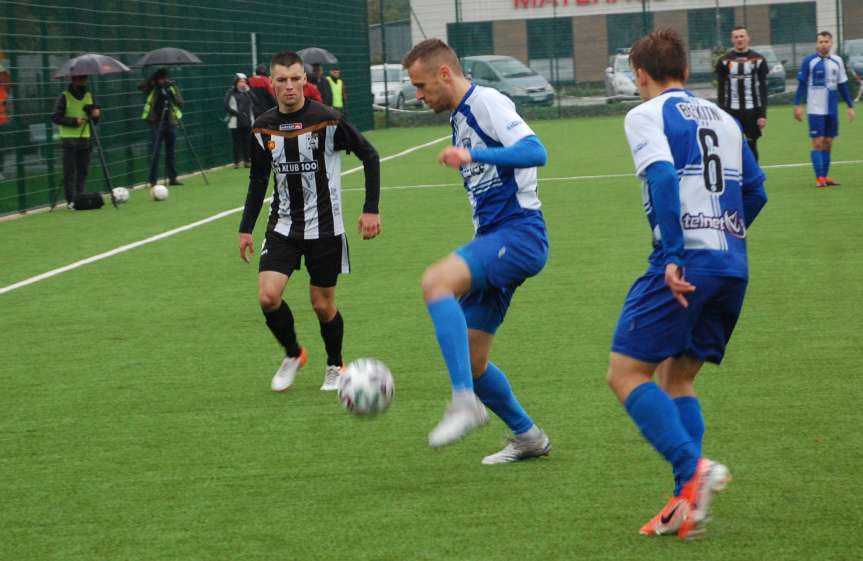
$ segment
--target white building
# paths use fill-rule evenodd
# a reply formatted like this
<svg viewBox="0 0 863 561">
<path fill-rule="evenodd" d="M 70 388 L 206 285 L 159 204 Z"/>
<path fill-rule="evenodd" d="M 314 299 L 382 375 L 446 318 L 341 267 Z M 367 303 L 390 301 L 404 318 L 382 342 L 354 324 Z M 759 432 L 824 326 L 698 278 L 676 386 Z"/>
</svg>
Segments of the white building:
<svg viewBox="0 0 863 561">
<path fill-rule="evenodd" d="M 426 37 L 438 37 L 448 41 L 461 56 L 481 54 L 505 54 L 520 59 L 548 77 L 551 58 L 555 60 L 560 80 L 601 81 L 610 54 L 629 45 L 646 30 L 669 26 L 677 30 L 687 39 L 692 53 L 691 66 L 694 72 L 710 67 L 710 51 L 720 43 L 728 48 L 731 28 L 737 25 L 747 25 L 754 45 L 772 45 L 778 56 L 795 67 L 799 60 L 814 49 L 815 36 L 818 31 L 830 31 L 837 42 L 863 37 L 863 0 L 653 0 L 413 0 L 411 5 L 416 17 L 412 19 L 411 33 L 414 44 Z"/>
</svg>

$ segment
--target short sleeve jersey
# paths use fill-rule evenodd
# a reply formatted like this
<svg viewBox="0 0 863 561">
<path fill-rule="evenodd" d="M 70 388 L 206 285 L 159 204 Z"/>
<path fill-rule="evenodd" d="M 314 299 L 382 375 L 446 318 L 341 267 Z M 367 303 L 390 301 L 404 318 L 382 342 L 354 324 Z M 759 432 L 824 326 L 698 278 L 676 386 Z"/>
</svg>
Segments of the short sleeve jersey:
<svg viewBox="0 0 863 561">
<path fill-rule="evenodd" d="M 836 115 L 838 111 L 838 85 L 848 81 L 844 64 L 841 58 L 835 54 L 827 57 L 822 57 L 816 53 L 808 56 L 803 60 L 797 76 L 798 80 L 806 85 L 807 95 L 807 113 L 811 115 Z"/>
<path fill-rule="evenodd" d="M 481 234 L 492 231 L 501 225 L 516 220 L 537 221 L 542 222 L 537 186 L 537 167 L 516 169 L 484 163 L 473 162 L 460 169 L 473 211 L 473 220 L 476 233 Z M 496 90 L 472 84 L 457 108 L 451 116 L 453 146 L 468 148 L 490 148 L 511 146 L 527 136 L 535 135 L 533 131 L 516 111 L 514 103 Z"/>
<path fill-rule="evenodd" d="M 746 230 L 743 212 L 742 183 L 763 181 L 763 174 L 756 164 L 752 169 L 743 169 L 742 134 L 737 122 L 713 103 L 695 96 L 689 91 L 674 88 L 632 109 L 625 118 L 625 130 L 638 176 L 642 179 L 642 198 L 652 233 L 654 250 L 649 259 L 651 272 L 664 272 L 661 236 L 645 175 L 647 168 L 655 162 L 668 162 L 674 165 L 679 181 L 680 215 L 684 241 L 684 265 L 686 270 L 720 276 L 747 277 Z"/>
</svg>

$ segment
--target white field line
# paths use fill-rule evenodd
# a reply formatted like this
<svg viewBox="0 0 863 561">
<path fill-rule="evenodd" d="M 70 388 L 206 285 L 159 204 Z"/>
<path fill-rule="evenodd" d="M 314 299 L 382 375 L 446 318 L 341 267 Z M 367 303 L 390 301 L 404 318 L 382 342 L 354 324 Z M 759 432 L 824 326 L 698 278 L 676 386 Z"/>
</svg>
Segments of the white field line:
<svg viewBox="0 0 863 561">
<path fill-rule="evenodd" d="M 160 240 L 192 229 L 208 223 L 242 211 L 244 207 L 239 207 L 224 211 L 203 219 L 108 251 L 35 276 L 4 287 L 0 288 L 0 295 L 75 269 Z M 634 177 L 633 173 L 619 174 L 592 175 L 544 178 L 540 178 L 540 182 L 596 180 L 630 177 Z M 381 191 L 453 187 L 461 186 L 461 183 L 441 183 L 382 187 Z M 406 155 L 415 151 L 438 143 L 452 137 L 446 136 L 408 149 L 381 159 L 382 162 Z M 761 166 L 765 169 L 808 167 L 811 163 L 794 163 L 790 164 L 778 164 Z M 830 165 L 847 165 L 863 163 L 863 160 L 834 161 Z M 363 169 L 361 165 L 342 172 L 343 176 Z M 358 191 L 364 191 L 364 188 L 345 188 L 343 192 Z M 265 202 L 271 201 L 268 197 Z"/>
<path fill-rule="evenodd" d="M 242 211 L 244 207 L 239 207 L 221 212 L 198 221 L 175 228 L 139 241 L 123 245 L 103 253 L 92 256 L 9 285 L 4 287 L 0 288 L 0 294 L 4 294 L 12 291 L 81 267 L 131 250 L 192 229 Z M 402 156 L 452 138 L 448 135 L 382 158 L 381 163 Z M 342 172 L 342 176 L 362 170 L 364 166 L 358 166 Z M 269 202 L 272 198 L 266 198 L 265 203 Z"/>
</svg>

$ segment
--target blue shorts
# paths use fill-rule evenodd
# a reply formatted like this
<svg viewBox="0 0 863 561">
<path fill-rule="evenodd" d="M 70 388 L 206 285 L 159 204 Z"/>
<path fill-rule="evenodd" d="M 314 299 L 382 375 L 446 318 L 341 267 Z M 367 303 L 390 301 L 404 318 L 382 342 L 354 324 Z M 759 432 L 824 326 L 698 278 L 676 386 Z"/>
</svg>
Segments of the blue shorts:
<svg viewBox="0 0 863 561">
<path fill-rule="evenodd" d="M 838 136 L 838 115 L 813 115 L 808 115 L 809 125 L 809 134 L 811 138 L 824 137 L 834 138 Z"/>
<path fill-rule="evenodd" d="M 637 280 L 628 293 L 613 337 L 612 351 L 649 363 L 658 363 L 670 357 L 688 356 L 716 364 L 720 363 L 740 313 L 748 279 L 692 274 L 687 274 L 686 279 L 696 287 L 696 291 L 686 295 L 689 305 L 686 309 L 678 303 L 665 283 L 663 274 L 647 273 Z"/>
<path fill-rule="evenodd" d="M 471 273 L 471 290 L 460 298 L 459 302 L 464 312 L 468 328 L 494 334 L 504 318 L 516 288 L 528 278 L 539 273 L 545 265 L 548 255 L 548 240 L 544 225 L 533 223 L 517 223 L 480 236 L 455 251 L 467 264 Z"/>
</svg>

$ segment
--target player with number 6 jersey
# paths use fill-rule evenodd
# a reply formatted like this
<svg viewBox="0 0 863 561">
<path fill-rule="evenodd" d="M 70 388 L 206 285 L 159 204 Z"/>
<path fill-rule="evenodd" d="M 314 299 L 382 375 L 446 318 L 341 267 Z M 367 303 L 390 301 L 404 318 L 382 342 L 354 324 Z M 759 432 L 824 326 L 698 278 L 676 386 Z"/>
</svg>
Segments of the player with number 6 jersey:
<svg viewBox="0 0 863 561">
<path fill-rule="evenodd" d="M 675 480 L 674 493 L 664 508 L 641 528 L 640 533 L 650 535 L 677 534 L 682 540 L 700 536 L 707 524 L 712 497 L 730 481 L 728 468 L 701 455 L 704 422 L 693 382 L 704 361 L 720 363 L 741 310 L 748 277 L 746 244 L 747 230 L 767 200 L 763 187 L 764 177 L 736 121 L 716 105 L 685 90 L 688 50 L 677 32 L 661 29 L 637 40 L 629 53 L 643 103 L 626 114 L 625 129 L 638 177 L 642 180 L 642 198 L 652 234 L 653 248 L 646 273 L 637 279 L 627 295 L 613 338 L 607 377 L 608 383 L 646 439 L 671 465 Z"/>
</svg>

